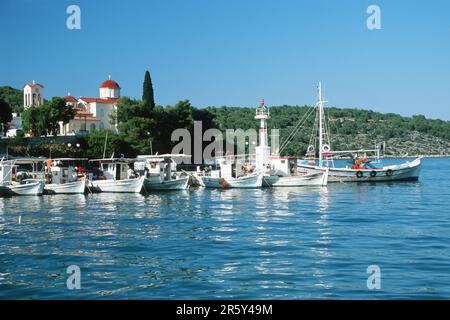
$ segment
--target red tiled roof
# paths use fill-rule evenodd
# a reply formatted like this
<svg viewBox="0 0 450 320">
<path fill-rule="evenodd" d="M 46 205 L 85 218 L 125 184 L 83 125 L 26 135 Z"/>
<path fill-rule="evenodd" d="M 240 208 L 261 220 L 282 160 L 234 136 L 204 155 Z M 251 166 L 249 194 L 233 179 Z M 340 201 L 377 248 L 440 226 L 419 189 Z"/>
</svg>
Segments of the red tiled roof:
<svg viewBox="0 0 450 320">
<path fill-rule="evenodd" d="M 112 80 L 111 81 L 110 79 L 105 81 L 101 84 L 100 88 L 107 88 L 116 89 L 120 89 L 120 87 L 118 83 L 116 81 Z"/>
<path fill-rule="evenodd" d="M 120 98 L 90 98 L 80 97 L 80 100 L 82 100 L 89 103 L 94 103 L 113 104 L 119 102 Z"/>
<path fill-rule="evenodd" d="M 84 115 L 92 115 L 92 113 L 86 111 L 78 110 L 77 109 L 77 114 Z"/>
<path fill-rule="evenodd" d="M 68 102 L 77 102 L 77 99 L 72 96 L 65 96 L 65 100 Z"/>
<path fill-rule="evenodd" d="M 92 117 L 87 117 L 81 116 L 83 117 L 77 116 L 76 116 L 72 119 L 75 120 L 81 120 L 85 121 L 83 120 L 92 121 L 101 121 L 97 119 L 98 118 Z"/>
<path fill-rule="evenodd" d="M 40 87 L 44 88 L 44 86 L 38 83 L 26 83 L 24 86 L 24 87 L 28 85 L 28 86 L 32 87 L 36 86 L 40 86 Z"/>
</svg>

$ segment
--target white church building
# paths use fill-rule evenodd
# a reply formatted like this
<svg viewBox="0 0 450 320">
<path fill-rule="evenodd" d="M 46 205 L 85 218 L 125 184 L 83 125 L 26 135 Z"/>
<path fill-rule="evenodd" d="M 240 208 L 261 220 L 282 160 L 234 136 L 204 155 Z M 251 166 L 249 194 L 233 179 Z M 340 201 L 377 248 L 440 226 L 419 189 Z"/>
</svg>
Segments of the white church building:
<svg viewBox="0 0 450 320">
<path fill-rule="evenodd" d="M 36 83 L 34 80 L 30 83 L 28 83 L 24 85 L 23 89 L 24 107 L 27 108 L 31 106 L 42 106 L 44 102 L 44 86 L 40 84 Z"/>
<path fill-rule="evenodd" d="M 60 124 L 60 134 L 65 135 L 70 134 L 74 134 L 81 131 L 84 132 L 91 132 L 97 130 L 106 130 L 116 132 L 117 130 L 117 125 L 112 123 L 111 117 L 115 112 L 120 99 L 120 87 L 118 83 L 112 79 L 108 79 L 101 84 L 99 88 L 99 98 L 94 98 L 82 97 L 76 98 L 70 95 L 65 97 L 68 106 L 73 107 L 77 112 L 74 118 L 64 126 L 62 122 Z"/>
<path fill-rule="evenodd" d="M 60 121 L 59 135 L 70 135 L 82 132 L 91 132 L 97 130 L 105 130 L 117 132 L 117 124 L 112 123 L 111 117 L 115 112 L 120 99 L 120 87 L 118 83 L 110 78 L 102 83 L 99 88 L 99 98 L 94 98 L 82 97 L 76 98 L 70 95 L 65 96 L 66 104 L 69 107 L 74 108 L 77 112 L 73 119 L 65 125 Z M 24 85 L 23 90 L 23 96 L 24 108 L 28 108 L 32 106 L 38 107 L 44 105 L 44 86 L 33 81 Z M 17 125 L 18 129 L 22 125 Z"/>
</svg>

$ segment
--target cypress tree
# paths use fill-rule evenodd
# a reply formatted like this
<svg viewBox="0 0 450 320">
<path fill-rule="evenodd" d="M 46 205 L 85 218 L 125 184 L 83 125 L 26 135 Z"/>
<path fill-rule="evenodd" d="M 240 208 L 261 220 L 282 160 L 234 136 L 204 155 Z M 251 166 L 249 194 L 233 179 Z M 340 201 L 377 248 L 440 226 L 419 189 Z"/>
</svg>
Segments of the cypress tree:
<svg viewBox="0 0 450 320">
<path fill-rule="evenodd" d="M 8 121 L 9 123 L 12 119 L 12 110 L 10 106 L 7 102 L 0 98 L 0 127 L 4 128 L 3 129 L 3 132 L 5 135 L 8 129 Z"/>
<path fill-rule="evenodd" d="M 149 71 L 147 70 L 146 70 L 144 79 L 143 88 L 143 94 L 142 99 L 144 103 L 144 106 L 148 107 L 148 108 L 152 109 L 155 107 L 154 94 L 152 83 Z"/>
</svg>

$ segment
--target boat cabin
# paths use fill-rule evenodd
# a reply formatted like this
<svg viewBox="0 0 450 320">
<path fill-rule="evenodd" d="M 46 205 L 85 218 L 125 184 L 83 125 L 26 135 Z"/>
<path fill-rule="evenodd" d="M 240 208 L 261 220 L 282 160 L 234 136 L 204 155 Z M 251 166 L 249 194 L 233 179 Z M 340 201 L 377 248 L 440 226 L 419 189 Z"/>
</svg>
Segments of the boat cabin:
<svg viewBox="0 0 450 320">
<path fill-rule="evenodd" d="M 180 154 L 164 154 L 160 155 L 141 155 L 137 157 L 138 161 L 134 163 L 135 170 L 143 174 L 148 179 L 157 179 L 162 182 L 163 181 L 168 181 L 172 180 L 176 178 L 177 160 L 182 160 L 183 158 L 190 157 L 190 155 Z"/>
<path fill-rule="evenodd" d="M 238 178 L 246 175 L 253 172 L 253 167 L 245 163 L 244 159 L 235 158 L 231 158 L 227 157 L 228 158 L 222 158 L 216 159 L 216 163 L 219 169 L 215 170 L 211 170 L 209 173 L 210 176 L 216 178 Z"/>
<path fill-rule="evenodd" d="M 269 158 L 270 163 L 275 175 L 282 176 L 287 176 L 294 175 L 296 174 L 297 166 L 297 158 L 295 157 L 273 156 Z"/>
<path fill-rule="evenodd" d="M 21 157 L 19 158 L 15 158 L 11 161 L 17 166 L 17 170 L 16 179 L 18 180 L 22 180 L 30 178 L 40 180 L 44 180 L 45 176 L 44 163 L 47 159 L 43 157 Z"/>
<path fill-rule="evenodd" d="M 91 162 L 95 162 L 99 164 L 93 171 L 93 180 L 122 180 L 129 179 L 133 173 L 129 166 L 133 159 L 124 159 L 120 158 L 118 159 L 103 159 L 91 160 Z"/>
<path fill-rule="evenodd" d="M 3 160 L 0 164 L 0 183 L 8 183 L 16 179 L 17 171 L 17 165 L 14 164 L 10 162 L 3 162 Z"/>
<path fill-rule="evenodd" d="M 64 158 L 56 158 L 58 159 L 47 160 L 47 171 L 50 176 L 48 180 L 50 180 L 50 183 L 57 184 L 62 184 L 77 181 L 80 174 L 82 174 L 81 167 L 75 166 L 75 161 L 88 160 L 86 159 Z"/>
</svg>

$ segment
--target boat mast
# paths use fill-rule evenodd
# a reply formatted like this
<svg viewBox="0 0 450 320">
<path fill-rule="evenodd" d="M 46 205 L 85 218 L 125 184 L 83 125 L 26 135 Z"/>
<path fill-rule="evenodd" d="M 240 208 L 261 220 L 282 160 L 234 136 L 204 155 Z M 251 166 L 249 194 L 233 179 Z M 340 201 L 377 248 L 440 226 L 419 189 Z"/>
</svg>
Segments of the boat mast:
<svg viewBox="0 0 450 320">
<path fill-rule="evenodd" d="M 319 82 L 318 87 L 318 93 L 319 99 L 318 103 L 319 111 L 319 166 L 322 166 L 323 157 L 322 155 L 323 149 L 322 151 L 323 145 L 323 108 L 322 93 L 321 82 Z"/>
</svg>

